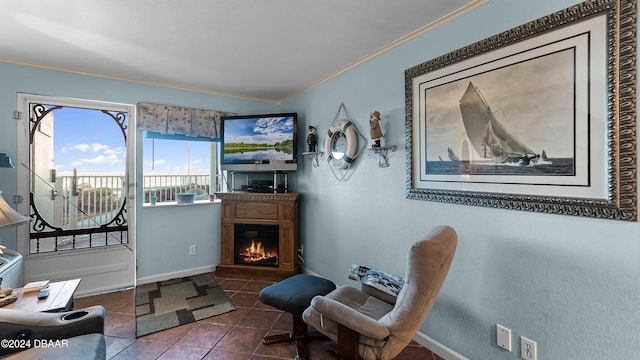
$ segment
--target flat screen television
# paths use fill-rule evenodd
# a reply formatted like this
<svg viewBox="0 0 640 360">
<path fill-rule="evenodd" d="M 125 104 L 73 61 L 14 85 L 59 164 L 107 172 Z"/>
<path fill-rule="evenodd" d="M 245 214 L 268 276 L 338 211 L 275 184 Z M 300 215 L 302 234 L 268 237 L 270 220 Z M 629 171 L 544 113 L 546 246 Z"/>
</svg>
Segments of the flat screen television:
<svg viewBox="0 0 640 360">
<path fill-rule="evenodd" d="M 297 113 L 282 113 L 280 114 L 271 114 L 228 116 L 221 118 L 222 147 L 220 164 L 222 170 L 233 171 L 297 171 Z"/>
</svg>

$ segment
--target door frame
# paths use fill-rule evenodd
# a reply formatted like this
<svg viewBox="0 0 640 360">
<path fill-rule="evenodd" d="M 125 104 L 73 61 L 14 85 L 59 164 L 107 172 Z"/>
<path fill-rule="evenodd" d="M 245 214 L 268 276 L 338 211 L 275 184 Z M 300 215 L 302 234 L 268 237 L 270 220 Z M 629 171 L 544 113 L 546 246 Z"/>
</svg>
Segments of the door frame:
<svg viewBox="0 0 640 360">
<path fill-rule="evenodd" d="M 29 214 L 30 170 L 22 164 L 30 164 L 29 120 L 30 102 L 100 110 L 120 111 L 128 113 L 127 129 L 125 185 L 127 189 L 126 199 L 128 244 L 123 244 L 38 254 L 29 254 L 30 238 L 30 226 L 19 227 L 17 235 L 17 250 L 24 256 L 23 283 L 47 279 L 52 281 L 79 278 L 87 280 L 81 282 L 76 294 L 83 295 L 102 293 L 135 286 L 136 278 L 136 176 L 136 138 L 135 123 L 136 109 L 135 105 L 95 100 L 17 93 L 17 109 L 22 115 L 17 124 L 17 154 L 16 158 L 17 182 L 17 194 L 24 200 L 16 205 L 21 214 Z M 69 266 L 71 261 L 78 261 L 74 266 Z"/>
</svg>

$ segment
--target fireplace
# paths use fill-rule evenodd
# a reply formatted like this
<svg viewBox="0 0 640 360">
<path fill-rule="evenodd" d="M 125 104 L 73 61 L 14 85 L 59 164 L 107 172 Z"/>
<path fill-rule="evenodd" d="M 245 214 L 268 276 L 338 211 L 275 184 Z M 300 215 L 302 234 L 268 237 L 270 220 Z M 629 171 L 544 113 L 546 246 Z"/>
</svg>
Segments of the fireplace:
<svg viewBox="0 0 640 360">
<path fill-rule="evenodd" d="M 234 242 L 235 264 L 259 265 L 270 266 L 278 266 L 279 246 L 279 225 L 238 224 L 234 225 Z"/>
<path fill-rule="evenodd" d="M 222 200 L 221 208 L 220 261 L 215 270 L 220 276 L 276 280 L 291 276 L 299 272 L 298 256 L 298 204 L 299 194 L 287 193 L 250 193 L 235 192 L 215 194 Z"/>
</svg>

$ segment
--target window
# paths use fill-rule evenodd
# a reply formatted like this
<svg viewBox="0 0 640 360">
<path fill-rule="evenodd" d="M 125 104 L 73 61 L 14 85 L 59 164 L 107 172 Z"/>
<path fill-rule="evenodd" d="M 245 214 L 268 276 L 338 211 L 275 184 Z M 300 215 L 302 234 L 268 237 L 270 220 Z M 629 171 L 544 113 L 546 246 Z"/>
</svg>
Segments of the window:
<svg viewBox="0 0 640 360">
<path fill-rule="evenodd" d="M 143 165 L 144 203 L 149 204 L 155 202 L 159 203 L 174 202 L 177 194 L 191 192 L 196 194 L 196 200 L 208 200 L 210 194 L 219 190 L 217 176 L 217 163 L 216 158 L 218 142 L 212 142 L 208 139 L 178 135 L 166 135 L 148 131 L 143 131 Z"/>
</svg>

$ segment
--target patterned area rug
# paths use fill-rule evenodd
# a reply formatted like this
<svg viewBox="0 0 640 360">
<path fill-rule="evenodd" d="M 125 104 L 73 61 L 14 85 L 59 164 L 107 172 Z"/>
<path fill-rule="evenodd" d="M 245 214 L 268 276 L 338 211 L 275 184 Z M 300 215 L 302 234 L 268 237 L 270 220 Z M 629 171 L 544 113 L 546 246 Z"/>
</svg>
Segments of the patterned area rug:
<svg viewBox="0 0 640 360">
<path fill-rule="evenodd" d="M 141 285 L 136 288 L 136 337 L 142 336 L 232 311 L 236 309 L 230 300 L 214 279 L 211 272 L 194 276 Z"/>
</svg>

